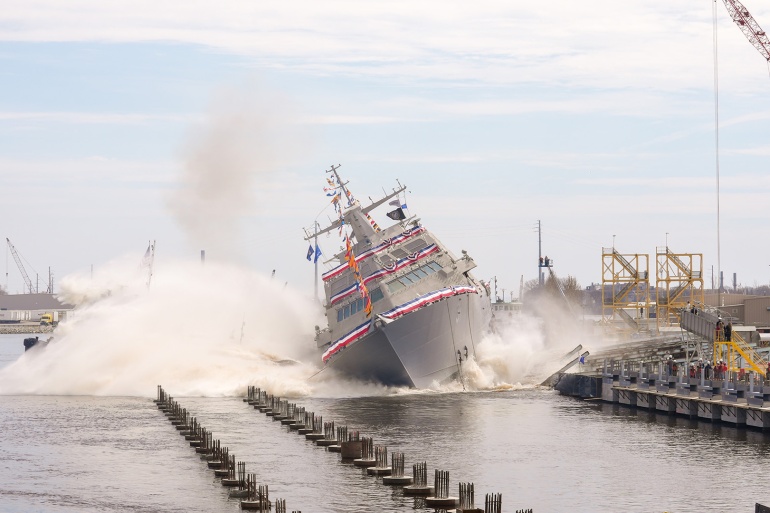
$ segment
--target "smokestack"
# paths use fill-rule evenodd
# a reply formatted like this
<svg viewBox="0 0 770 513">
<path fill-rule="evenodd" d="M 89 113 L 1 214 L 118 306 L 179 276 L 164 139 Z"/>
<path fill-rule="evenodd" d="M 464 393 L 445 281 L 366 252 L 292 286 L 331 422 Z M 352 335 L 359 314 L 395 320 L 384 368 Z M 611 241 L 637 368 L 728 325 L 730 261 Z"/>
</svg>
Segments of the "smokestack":
<svg viewBox="0 0 770 513">
<path fill-rule="evenodd" d="M 737 273 L 733 273 L 733 290 L 736 291 L 737 291 Z"/>
<path fill-rule="evenodd" d="M 205 250 L 201 250 L 200 254 L 201 256 L 201 264 L 205 264 Z"/>
</svg>

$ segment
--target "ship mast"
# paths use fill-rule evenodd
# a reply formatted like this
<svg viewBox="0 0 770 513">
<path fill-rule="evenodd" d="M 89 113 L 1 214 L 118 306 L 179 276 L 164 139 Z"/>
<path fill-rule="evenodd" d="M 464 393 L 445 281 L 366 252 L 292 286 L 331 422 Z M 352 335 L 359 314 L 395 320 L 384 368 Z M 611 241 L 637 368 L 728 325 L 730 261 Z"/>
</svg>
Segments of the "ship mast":
<svg viewBox="0 0 770 513">
<path fill-rule="evenodd" d="M 333 173 L 348 202 L 348 206 L 352 206 L 353 200 L 352 196 L 349 192 L 346 187 L 347 182 L 343 182 L 336 170 L 342 165 L 338 164 L 337 166 L 331 165 L 330 170 L 325 171 L 328 173 Z"/>
</svg>

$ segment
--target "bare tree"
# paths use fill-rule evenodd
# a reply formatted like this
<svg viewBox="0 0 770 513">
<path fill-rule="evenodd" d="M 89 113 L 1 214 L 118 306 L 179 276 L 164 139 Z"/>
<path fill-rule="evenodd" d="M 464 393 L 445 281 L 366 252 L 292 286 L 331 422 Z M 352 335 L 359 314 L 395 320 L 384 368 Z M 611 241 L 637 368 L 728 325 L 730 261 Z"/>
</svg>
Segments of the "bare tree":
<svg viewBox="0 0 770 513">
<path fill-rule="evenodd" d="M 583 302 L 583 290 L 576 278 L 570 275 L 567 276 L 567 277 L 561 280 L 562 288 L 568 300 L 573 306 L 573 308 L 578 308 L 578 311 Z"/>
<path fill-rule="evenodd" d="M 530 292 L 539 288 L 539 280 L 537 279 L 532 279 L 524 282 L 523 289 L 523 295 L 525 296 Z"/>
</svg>

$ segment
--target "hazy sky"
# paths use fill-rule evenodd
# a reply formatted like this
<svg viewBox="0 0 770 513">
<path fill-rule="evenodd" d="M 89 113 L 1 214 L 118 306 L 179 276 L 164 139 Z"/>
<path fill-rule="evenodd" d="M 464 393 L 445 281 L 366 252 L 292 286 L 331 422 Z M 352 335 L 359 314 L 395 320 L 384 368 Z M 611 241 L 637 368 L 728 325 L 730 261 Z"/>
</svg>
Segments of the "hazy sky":
<svg viewBox="0 0 770 513">
<path fill-rule="evenodd" d="M 477 277 L 498 277 L 498 287 L 518 292 L 519 278 L 535 279 L 538 252 L 536 222 L 543 221 L 543 253 L 553 259 L 558 276 L 574 275 L 583 286 L 601 281 L 601 248 L 615 245 L 621 253 L 649 253 L 653 275 L 656 248 L 667 244 L 675 252 L 703 253 L 708 286 L 718 260 L 711 2 L 568 0 L 327 2 L 5 0 L 0 15 L 0 226 L 26 260 L 28 273 L 45 275 L 50 265 L 57 279 L 130 253 L 140 260 L 149 239 L 157 239 L 159 267 L 169 257 L 197 259 L 202 248 L 210 259 L 234 260 L 312 292 L 313 266 L 306 261 L 301 228 L 332 213 L 323 190 L 325 169 L 336 163 L 360 200 L 396 186 L 396 179 L 409 186 L 409 209 L 457 255 L 464 248 L 478 262 Z M 729 283 L 734 271 L 743 285 L 770 282 L 770 78 L 767 64 L 729 18 L 722 2 L 717 0 L 719 47 L 721 266 Z M 762 26 L 770 30 L 770 5 L 748 0 L 744 3 Z M 13 293 L 22 291 L 21 276 L 6 249 L 7 287 Z M 340 247 L 337 237 L 322 238 L 320 246 L 327 256 Z M 385 225 L 384 211 L 374 217 Z"/>
</svg>

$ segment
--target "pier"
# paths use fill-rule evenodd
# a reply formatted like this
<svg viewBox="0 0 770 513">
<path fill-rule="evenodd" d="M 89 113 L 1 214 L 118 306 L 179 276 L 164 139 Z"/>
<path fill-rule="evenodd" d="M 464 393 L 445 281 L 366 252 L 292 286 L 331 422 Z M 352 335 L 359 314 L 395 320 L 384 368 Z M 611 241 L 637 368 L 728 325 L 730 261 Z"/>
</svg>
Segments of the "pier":
<svg viewBox="0 0 770 513">
<path fill-rule="evenodd" d="M 671 337 L 634 344 L 626 344 L 606 349 L 601 370 L 593 373 L 560 374 L 554 387 L 562 394 L 587 399 L 600 399 L 606 402 L 673 415 L 765 431 L 770 430 L 770 379 L 770 366 L 766 352 L 744 338 L 729 324 L 725 327 L 722 318 L 729 319 L 726 313 L 715 308 L 698 309 L 691 307 L 672 310 L 679 322 L 681 338 Z"/>
<path fill-rule="evenodd" d="M 605 402 L 619 404 L 631 408 L 637 408 L 712 422 L 720 422 L 742 428 L 747 428 L 770 431 L 770 382 L 757 372 L 739 373 L 731 372 L 721 379 L 706 379 L 706 372 L 701 372 L 699 377 L 684 376 L 684 372 L 671 373 L 667 364 L 663 361 L 652 364 L 636 361 L 610 361 L 605 363 L 604 371 L 600 374 L 565 374 L 560 376 L 555 388 L 562 394 L 587 399 L 599 399 Z"/>
</svg>

